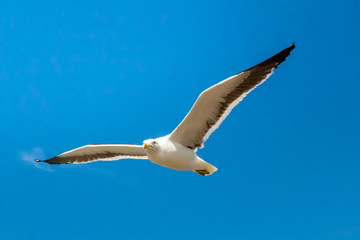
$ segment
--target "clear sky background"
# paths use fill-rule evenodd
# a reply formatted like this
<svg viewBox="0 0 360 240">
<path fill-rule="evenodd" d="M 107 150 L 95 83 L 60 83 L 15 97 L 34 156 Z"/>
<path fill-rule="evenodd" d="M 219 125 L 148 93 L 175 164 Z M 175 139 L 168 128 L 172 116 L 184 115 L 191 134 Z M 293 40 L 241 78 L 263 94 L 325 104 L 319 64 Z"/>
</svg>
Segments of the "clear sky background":
<svg viewBox="0 0 360 240">
<path fill-rule="evenodd" d="M 321 240 L 360 239 L 360 99 L 359 95 L 360 37 L 360 1 L 312 1 L 269 1 L 0 1 L 0 14 L 0 238 L 5 240 L 130 239 L 289 240 Z M 270 79 L 246 97 L 235 109 L 198 152 L 200 157 L 218 167 L 218 172 L 206 178 L 191 172 L 180 172 L 155 165 L 145 160 L 124 160 L 113 162 L 99 162 L 82 165 L 53 166 L 33 163 L 34 158 L 46 159 L 88 143 L 122 143 L 141 144 L 143 140 L 168 134 L 178 125 L 203 89 L 260 62 L 295 42 L 297 47 Z"/>
</svg>

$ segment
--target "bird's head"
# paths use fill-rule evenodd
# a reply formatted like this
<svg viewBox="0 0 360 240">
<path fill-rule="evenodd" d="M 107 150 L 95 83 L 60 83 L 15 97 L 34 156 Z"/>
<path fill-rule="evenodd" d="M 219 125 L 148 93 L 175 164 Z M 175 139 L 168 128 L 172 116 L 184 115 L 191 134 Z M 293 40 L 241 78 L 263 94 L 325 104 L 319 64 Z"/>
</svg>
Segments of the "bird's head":
<svg viewBox="0 0 360 240">
<path fill-rule="evenodd" d="M 143 142 L 143 146 L 145 150 L 154 150 L 159 148 L 159 144 L 156 140 L 152 139 L 147 139 L 149 140 L 146 140 Z"/>
</svg>

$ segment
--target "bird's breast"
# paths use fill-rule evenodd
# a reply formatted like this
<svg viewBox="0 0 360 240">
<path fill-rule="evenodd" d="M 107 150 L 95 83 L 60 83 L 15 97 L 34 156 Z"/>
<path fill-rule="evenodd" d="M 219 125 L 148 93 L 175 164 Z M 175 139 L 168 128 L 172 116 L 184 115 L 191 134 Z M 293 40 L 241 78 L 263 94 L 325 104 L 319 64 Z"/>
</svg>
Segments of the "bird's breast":
<svg viewBox="0 0 360 240">
<path fill-rule="evenodd" d="M 197 158 L 195 152 L 191 149 L 185 147 L 179 144 L 180 146 L 173 144 L 163 144 L 160 148 L 155 151 L 147 152 L 150 161 L 161 166 L 178 170 L 192 170 L 194 163 Z"/>
</svg>

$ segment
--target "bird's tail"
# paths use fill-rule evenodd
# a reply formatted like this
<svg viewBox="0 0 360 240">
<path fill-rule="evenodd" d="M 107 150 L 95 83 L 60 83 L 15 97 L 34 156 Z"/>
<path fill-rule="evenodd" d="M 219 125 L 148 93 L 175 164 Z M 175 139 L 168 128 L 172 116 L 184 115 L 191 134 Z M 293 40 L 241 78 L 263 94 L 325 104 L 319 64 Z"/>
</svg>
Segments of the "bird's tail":
<svg viewBox="0 0 360 240">
<path fill-rule="evenodd" d="M 217 168 L 214 166 L 210 164 L 199 158 L 200 162 L 201 161 L 199 165 L 200 165 L 198 170 L 192 170 L 195 172 L 203 176 L 207 176 L 212 174 L 217 171 Z"/>
</svg>

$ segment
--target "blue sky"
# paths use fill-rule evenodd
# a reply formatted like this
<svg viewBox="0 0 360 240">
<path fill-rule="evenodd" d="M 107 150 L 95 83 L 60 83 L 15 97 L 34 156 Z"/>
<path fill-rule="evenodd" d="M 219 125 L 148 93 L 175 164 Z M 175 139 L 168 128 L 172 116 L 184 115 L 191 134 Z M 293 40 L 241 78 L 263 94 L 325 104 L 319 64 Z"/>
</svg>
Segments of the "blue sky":
<svg viewBox="0 0 360 240">
<path fill-rule="evenodd" d="M 12 240 L 19 239 L 208 239 L 335 240 L 360 238 L 360 127 L 359 97 L 360 31 L 360 1 L 267 1 L 87 1 L 0 1 L 0 129 L 1 157 L 0 180 L 0 239 Z M 271 78 L 244 99 L 198 152 L 199 156 L 217 167 L 219 171 L 209 177 L 163 168 L 141 160 L 123 160 L 115 162 L 98 162 L 85 165 L 52 166 L 33 163 L 33 158 L 48 158 L 77 147 L 92 143 L 126 143 L 141 144 L 143 140 L 168 134 L 179 124 L 201 91 L 222 80 L 262 61 L 295 42 L 297 47 Z"/>
</svg>

